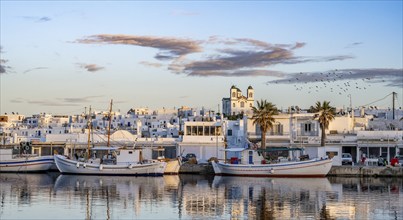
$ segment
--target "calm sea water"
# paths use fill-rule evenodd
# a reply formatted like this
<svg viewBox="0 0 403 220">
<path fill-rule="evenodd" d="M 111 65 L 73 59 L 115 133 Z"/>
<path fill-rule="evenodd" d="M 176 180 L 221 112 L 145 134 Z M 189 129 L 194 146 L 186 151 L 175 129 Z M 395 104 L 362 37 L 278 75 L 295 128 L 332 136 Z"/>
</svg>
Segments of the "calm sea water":
<svg viewBox="0 0 403 220">
<path fill-rule="evenodd" d="M 0 173 L 0 219 L 155 219 L 403 219 L 403 180 L 386 178 L 269 178 L 219 177 L 192 175 L 187 175 L 156 177 L 83 176 L 51 174 L 8 174 Z"/>
</svg>

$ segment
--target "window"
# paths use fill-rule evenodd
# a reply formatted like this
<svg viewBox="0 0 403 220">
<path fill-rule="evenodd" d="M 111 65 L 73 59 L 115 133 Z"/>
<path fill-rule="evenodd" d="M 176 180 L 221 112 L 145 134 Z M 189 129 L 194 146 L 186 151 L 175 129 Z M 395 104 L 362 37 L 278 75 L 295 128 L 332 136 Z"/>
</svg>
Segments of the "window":
<svg viewBox="0 0 403 220">
<path fill-rule="evenodd" d="M 236 97 L 236 93 L 234 92 L 232 92 L 232 97 Z"/>
<path fill-rule="evenodd" d="M 252 107 L 252 103 L 250 103 L 249 106 Z"/>
<path fill-rule="evenodd" d="M 232 136 L 232 130 L 230 128 L 228 131 L 228 136 Z"/>
<path fill-rule="evenodd" d="M 204 129 L 204 136 L 210 136 L 210 126 L 205 126 Z"/>
<path fill-rule="evenodd" d="M 201 126 L 197 126 L 197 131 L 198 129 L 197 135 L 199 136 L 203 136 L 203 127 Z"/>
<path fill-rule="evenodd" d="M 251 98 L 253 97 L 253 93 L 250 92 L 249 95 L 250 99 Z"/>
<path fill-rule="evenodd" d="M 311 124 L 304 124 L 304 129 L 305 127 L 304 131 L 310 132 L 311 130 Z"/>
<path fill-rule="evenodd" d="M 336 151 L 328 151 L 330 152 L 326 152 L 326 154 L 330 159 L 334 157 L 334 156 L 338 156 L 338 152 Z"/>
<path fill-rule="evenodd" d="M 240 104 L 242 109 L 243 107 L 244 109 L 244 102 L 242 102 Z"/>
<path fill-rule="evenodd" d="M 191 126 L 186 126 L 186 135 L 191 135 Z"/>
<path fill-rule="evenodd" d="M 273 133 L 278 134 L 282 134 L 283 132 L 283 125 L 280 123 L 276 124 L 275 124 L 273 128 Z"/>
<path fill-rule="evenodd" d="M 221 135 L 221 127 L 218 127 L 217 125 L 216 130 L 216 134 L 217 136 Z"/>
<path fill-rule="evenodd" d="M 233 107 L 235 107 L 235 103 L 233 103 Z"/>
</svg>

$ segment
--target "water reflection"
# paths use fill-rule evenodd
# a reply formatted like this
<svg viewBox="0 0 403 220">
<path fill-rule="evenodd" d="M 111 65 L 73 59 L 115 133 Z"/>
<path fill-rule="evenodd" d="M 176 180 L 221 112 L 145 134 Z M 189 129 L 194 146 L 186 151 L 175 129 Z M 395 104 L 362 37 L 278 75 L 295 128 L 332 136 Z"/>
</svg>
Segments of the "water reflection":
<svg viewBox="0 0 403 220">
<path fill-rule="evenodd" d="M 0 174 L 0 196 L 1 200 L 0 211 L 0 219 L 53 219 L 57 218 L 82 219 L 198 219 L 296 219 L 304 218 L 323 219 L 338 219 L 376 218 L 399 219 L 403 214 L 403 179 L 381 178 L 303 178 L 299 179 L 281 178 L 221 177 L 189 175 L 154 177 L 139 177 L 62 175 L 56 174 Z"/>
<path fill-rule="evenodd" d="M 300 179 L 278 178 L 257 178 L 235 177 L 214 177 L 213 186 L 219 190 L 221 194 L 219 197 L 225 198 L 226 201 L 223 201 L 232 218 L 250 218 L 271 219 L 276 218 L 287 219 L 305 217 L 319 218 L 320 210 L 325 204 L 326 193 L 332 189 L 329 181 L 325 178 L 308 178 Z"/>
<path fill-rule="evenodd" d="M 165 200 L 171 203 L 177 200 L 177 191 L 179 183 L 179 176 L 149 177 L 112 176 L 94 176 L 72 175 L 60 175 L 57 179 L 54 185 L 54 197 L 74 194 L 66 199 L 66 203 L 76 203 L 85 204 L 86 209 L 85 213 L 86 219 L 98 218 L 115 219 L 122 215 L 140 216 L 146 212 L 149 207 L 158 206 Z"/>
<path fill-rule="evenodd" d="M 6 199 L 11 199 L 19 204 L 30 204 L 32 201 L 32 197 L 40 190 L 45 190 L 50 192 L 52 185 L 53 187 L 54 179 L 58 176 L 47 174 L 28 174 L 6 173 L 0 173 L 0 181 L 1 185 L 0 187 L 1 207 L 4 207 Z M 10 197 L 6 198 L 6 195 L 10 195 Z"/>
</svg>

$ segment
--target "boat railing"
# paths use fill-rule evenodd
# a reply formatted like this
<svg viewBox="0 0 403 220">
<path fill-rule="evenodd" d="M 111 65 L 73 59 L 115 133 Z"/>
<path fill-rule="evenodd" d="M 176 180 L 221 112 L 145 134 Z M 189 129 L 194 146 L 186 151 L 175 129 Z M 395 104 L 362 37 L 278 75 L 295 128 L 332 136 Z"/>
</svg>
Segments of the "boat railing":
<svg viewBox="0 0 403 220">
<path fill-rule="evenodd" d="M 17 154 L 13 155 L 13 158 L 24 158 L 33 157 L 37 157 L 40 155 L 36 154 Z"/>
</svg>

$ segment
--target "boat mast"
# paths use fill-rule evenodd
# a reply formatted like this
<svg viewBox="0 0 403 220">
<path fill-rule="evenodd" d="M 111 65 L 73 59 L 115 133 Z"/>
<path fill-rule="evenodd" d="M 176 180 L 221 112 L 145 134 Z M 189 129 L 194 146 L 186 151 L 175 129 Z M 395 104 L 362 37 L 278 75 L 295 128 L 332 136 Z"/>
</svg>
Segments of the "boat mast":
<svg viewBox="0 0 403 220">
<path fill-rule="evenodd" d="M 111 127 L 112 115 L 111 111 L 112 113 L 112 105 L 113 101 L 111 98 L 110 107 L 109 114 L 109 118 L 108 133 L 108 137 L 107 146 L 110 147 L 110 133 Z"/>
<path fill-rule="evenodd" d="M 88 158 L 86 159 L 90 159 L 90 141 L 91 135 L 92 123 L 91 118 L 92 120 L 91 111 L 91 107 L 90 105 L 89 111 L 88 118 L 89 116 L 88 121 L 88 135 L 87 146 L 87 150 Z"/>
</svg>

